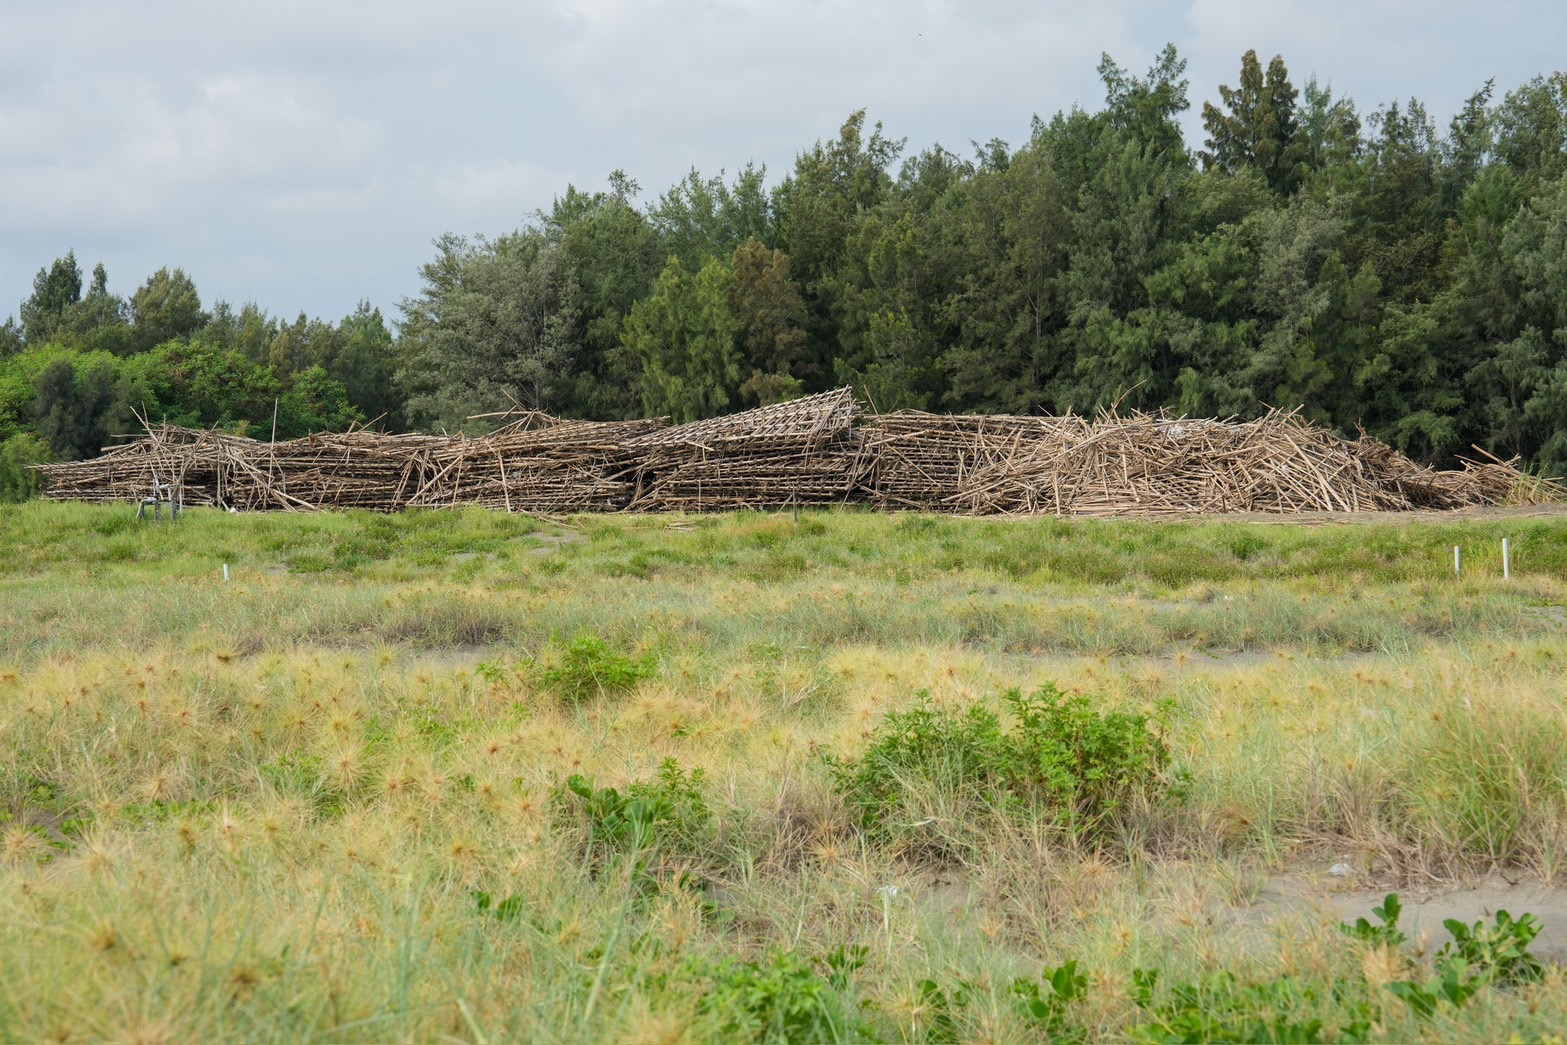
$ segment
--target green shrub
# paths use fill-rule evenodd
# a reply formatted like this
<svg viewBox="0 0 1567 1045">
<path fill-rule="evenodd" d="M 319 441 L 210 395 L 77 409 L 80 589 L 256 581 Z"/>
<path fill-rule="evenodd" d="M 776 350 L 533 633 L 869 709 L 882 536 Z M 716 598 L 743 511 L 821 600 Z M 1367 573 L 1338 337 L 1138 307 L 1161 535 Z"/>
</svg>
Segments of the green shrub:
<svg viewBox="0 0 1567 1045">
<path fill-rule="evenodd" d="M 1286 975 L 1264 982 L 1242 983 L 1227 969 L 1204 977 L 1201 981 L 1175 986 L 1167 1002 L 1154 1008 L 1151 1019 L 1131 1029 L 1134 1040 L 1161 1043 L 1212 1042 L 1239 1042 L 1310 1043 L 1326 1041 L 1360 1042 L 1368 1039 L 1372 1023 L 1379 1015 L 1363 996 L 1363 982 L 1330 989 L 1331 997 L 1322 997 L 1316 988 Z M 1351 1016 L 1330 1035 L 1324 1033 L 1324 1020 L 1309 1014 L 1330 1005 Z M 1136 983 L 1147 999 L 1158 976 L 1154 971 L 1140 970 Z"/>
<path fill-rule="evenodd" d="M 1382 945 L 1398 948 L 1408 939 L 1398 927 L 1401 911 L 1401 902 L 1397 894 L 1391 893 L 1386 896 L 1382 906 L 1373 908 L 1371 913 L 1383 924 L 1374 925 L 1364 917 L 1357 918 L 1355 925 L 1341 924 L 1342 930 L 1348 935 L 1370 945 Z"/>
<path fill-rule="evenodd" d="M 713 970 L 711 986 L 704 994 L 699 1009 L 719 1022 L 721 1040 L 759 1042 L 833 1042 L 863 1038 L 863 1031 L 853 1025 L 833 984 L 819 975 L 809 962 L 791 951 L 778 951 L 762 962 L 724 962 Z"/>
<path fill-rule="evenodd" d="M 1494 924 L 1488 927 L 1481 921 L 1470 927 L 1455 919 L 1446 919 L 1443 924 L 1454 938 L 1435 955 L 1439 968 L 1445 963 L 1453 963 L 1474 971 L 1477 978 L 1508 985 L 1538 981 L 1544 977 L 1544 967 L 1528 949 L 1542 927 L 1535 915 L 1525 914 L 1515 921 L 1507 910 L 1498 910 L 1494 917 Z"/>
<path fill-rule="evenodd" d="M 977 705 L 960 712 L 934 707 L 927 699 L 912 710 L 888 714 L 858 761 L 828 760 L 835 790 L 847 802 L 863 829 L 882 840 L 917 822 L 935 805 L 960 815 L 965 808 L 979 806 L 1010 815 L 1040 817 L 1086 842 L 1102 841 L 1113 822 L 1134 802 L 1155 800 L 1170 795 L 1169 750 L 1161 727 L 1141 714 L 1099 713 L 1085 697 L 1067 697 L 1050 684 L 1029 696 L 1013 689 L 1002 698 L 1010 713 L 1010 728 L 997 713 Z"/>
<path fill-rule="evenodd" d="M 1452 937 L 1433 958 L 1433 976 L 1423 981 L 1404 980 L 1387 984 L 1386 991 L 1402 1000 L 1422 1020 L 1433 1016 L 1442 1002 L 1459 1009 L 1488 985 L 1506 987 L 1539 981 L 1544 975 L 1544 967 L 1528 948 L 1542 928 L 1537 918 L 1530 913 L 1515 919 L 1505 910 L 1499 910 L 1490 926 L 1481 921 L 1471 926 L 1452 918 L 1443 922 Z M 1397 928 L 1402 908 L 1397 894 L 1388 894 L 1383 905 L 1371 911 L 1383 925 L 1373 925 L 1362 916 L 1354 925 L 1340 924 L 1345 933 L 1369 945 L 1397 948 L 1407 941 L 1404 933 Z"/>
<path fill-rule="evenodd" d="M 686 773 L 673 758 L 665 759 L 653 779 L 629 784 L 623 792 L 611 787 L 596 788 L 591 780 L 574 774 L 556 794 L 559 801 L 581 819 L 589 849 L 620 854 L 641 854 L 652 850 L 697 854 L 710 833 L 713 817 L 700 791 L 705 772 L 699 768 Z"/>
<path fill-rule="evenodd" d="M 594 636 L 580 636 L 561 647 L 552 642 L 553 649 L 540 659 L 541 671 L 540 676 L 544 684 L 570 699 L 577 702 L 591 695 L 625 691 L 653 674 L 653 665 L 646 659 L 636 659 L 618 652 L 604 639 Z"/>
<path fill-rule="evenodd" d="M 27 466 L 49 462 L 53 458 L 46 444 L 35 435 L 24 432 L 12 436 L 0 443 L 0 503 L 15 503 L 25 501 L 37 495 L 43 488 L 43 475 L 31 469 Z"/>
<path fill-rule="evenodd" d="M 1014 980 L 1012 991 L 1017 996 L 1026 1017 L 1041 1030 L 1051 1042 L 1074 1042 L 1086 1040 L 1086 1030 L 1067 1021 L 1067 1010 L 1088 992 L 1089 980 L 1087 975 L 1079 971 L 1077 960 L 1068 960 L 1057 968 L 1044 970 L 1042 982 L 1031 979 Z"/>
</svg>

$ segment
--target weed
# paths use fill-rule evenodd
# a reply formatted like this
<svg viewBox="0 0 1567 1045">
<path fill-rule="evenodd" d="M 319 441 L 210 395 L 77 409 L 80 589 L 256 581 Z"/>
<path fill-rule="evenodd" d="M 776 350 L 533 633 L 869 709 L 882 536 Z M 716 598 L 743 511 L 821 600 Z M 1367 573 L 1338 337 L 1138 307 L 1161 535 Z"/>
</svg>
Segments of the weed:
<svg viewBox="0 0 1567 1045">
<path fill-rule="evenodd" d="M 1401 902 L 1397 894 L 1389 893 L 1381 906 L 1373 908 L 1371 913 L 1383 924 L 1374 925 L 1364 917 L 1359 917 L 1353 925 L 1341 924 L 1342 931 L 1359 941 L 1375 946 L 1386 946 L 1396 949 L 1406 942 L 1407 937 L 1398 927 L 1401 911 Z"/>
<path fill-rule="evenodd" d="M 842 1001 L 832 987 L 807 961 L 792 951 L 779 950 L 760 962 L 724 962 L 711 971 L 711 984 L 702 997 L 701 1010 L 717 1019 L 722 1040 L 760 1042 L 831 1042 L 852 1040 L 861 1036 L 846 1015 Z"/>
<path fill-rule="evenodd" d="M 1352 985 L 1337 998 L 1322 999 L 1317 989 L 1288 976 L 1247 984 L 1225 969 L 1197 981 L 1174 986 L 1166 1003 L 1155 1008 L 1153 1018 L 1133 1028 L 1132 1037 L 1143 1042 L 1158 1043 L 1231 1042 L 1242 1043 L 1267 1042 L 1285 1045 L 1305 1045 L 1326 1040 L 1323 1018 L 1309 1014 L 1325 1001 L 1336 1002 L 1340 1011 L 1348 1010 L 1351 1018 L 1339 1025 L 1331 1039 L 1340 1042 L 1362 1042 L 1368 1039 L 1375 1013 Z M 1151 990 L 1153 978 L 1146 974 L 1142 985 Z"/>
<path fill-rule="evenodd" d="M 584 635 L 556 648 L 553 662 L 542 668 L 540 677 L 544 684 L 572 701 L 579 701 L 593 695 L 601 695 L 625 691 L 654 674 L 654 667 L 646 658 L 636 659 L 616 651 L 608 642 L 598 636 Z"/>
<path fill-rule="evenodd" d="M 596 788 L 591 781 L 578 774 L 570 777 L 557 797 L 576 796 L 576 807 L 587 828 L 589 845 L 612 853 L 637 855 L 658 848 L 695 854 L 712 826 L 713 816 L 699 790 L 705 773 L 699 768 L 684 772 L 674 758 L 664 760 L 654 779 L 630 783 L 623 793 L 614 787 Z"/>
<path fill-rule="evenodd" d="M 1056 968 L 1044 970 L 1042 981 L 1021 978 L 1013 982 L 1012 991 L 1017 997 L 1026 1017 L 1052 1042 L 1079 1042 L 1087 1039 L 1086 1029 L 1067 1023 L 1067 1010 L 1087 993 L 1089 982 L 1087 975 L 1079 971 L 1077 960 L 1068 960 Z"/>
<path fill-rule="evenodd" d="M 1495 913 L 1493 926 L 1479 921 L 1470 926 L 1454 919 L 1444 920 L 1444 926 L 1454 938 L 1438 952 L 1435 960 L 1438 966 L 1454 963 L 1473 971 L 1477 978 L 1505 985 L 1539 981 L 1544 975 L 1544 967 L 1527 949 L 1541 930 L 1539 920 L 1529 913 L 1515 920 L 1506 909 Z"/>
</svg>

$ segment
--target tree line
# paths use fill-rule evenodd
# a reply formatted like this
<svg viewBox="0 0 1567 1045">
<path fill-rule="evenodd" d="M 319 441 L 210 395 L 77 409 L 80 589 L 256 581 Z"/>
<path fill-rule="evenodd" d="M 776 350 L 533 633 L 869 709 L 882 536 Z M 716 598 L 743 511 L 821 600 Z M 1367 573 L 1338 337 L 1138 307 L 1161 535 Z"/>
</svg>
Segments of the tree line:
<svg viewBox="0 0 1567 1045">
<path fill-rule="evenodd" d="M 179 422 L 257 427 L 287 408 L 279 433 L 364 421 L 396 429 L 460 428 L 469 415 L 514 404 L 567 416 L 698 418 L 852 382 L 876 408 L 998 413 L 1167 407 L 1188 414 L 1252 417 L 1271 406 L 1294 408 L 1349 435 L 1362 428 L 1423 460 L 1447 462 L 1473 445 L 1561 474 L 1567 455 L 1567 72 L 1537 77 L 1503 96 L 1483 84 L 1443 129 L 1414 98 L 1366 111 L 1311 79 L 1297 88 L 1282 57 L 1243 56 L 1236 80 L 1201 107 L 1203 142 L 1189 145 L 1179 123 L 1189 106 L 1185 62 L 1168 46 L 1141 76 L 1102 59 L 1103 104 L 1035 119 L 1026 143 L 974 142 L 965 155 L 937 146 L 915 153 L 856 111 L 832 138 L 803 150 L 776 185 L 755 165 L 710 178 L 696 171 L 652 199 L 619 171 L 602 191 L 567 190 L 516 230 L 492 238 L 440 237 L 393 329 L 367 304 L 339 323 L 270 318 L 253 307 L 202 311 L 192 283 L 178 270 L 157 272 L 127 302 L 108 294 L 100 265 L 85 293 L 73 255 L 41 271 L 20 318 L 0 331 L 0 438 L 28 431 L 55 455 L 93 453 L 105 402 L 139 404 Z"/>
</svg>

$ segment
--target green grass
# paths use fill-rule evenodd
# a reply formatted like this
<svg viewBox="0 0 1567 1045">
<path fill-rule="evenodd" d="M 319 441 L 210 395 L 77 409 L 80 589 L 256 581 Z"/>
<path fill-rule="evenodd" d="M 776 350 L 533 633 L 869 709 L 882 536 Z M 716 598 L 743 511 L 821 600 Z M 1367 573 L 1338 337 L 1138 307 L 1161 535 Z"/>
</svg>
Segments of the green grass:
<svg viewBox="0 0 1567 1045">
<path fill-rule="evenodd" d="M 1332 525 L 964 519 L 859 512 L 538 520 L 481 512 L 240 516 L 193 510 L 180 525 L 136 524 L 130 508 L 31 504 L 0 511 L 0 1038 L 138 1040 L 766 1040 L 770 1037 L 912 1040 L 1148 1039 L 1203 1016 L 1243 1030 L 1263 1016 L 1333 1037 L 1415 1040 L 1540 1038 L 1567 1022 L 1561 975 L 1477 986 L 1469 998 L 1416 1011 L 1443 974 L 1432 947 L 1391 953 L 1345 935 L 1307 903 L 1270 908 L 1259 883 L 1304 875 L 1322 891 L 1352 883 L 1404 889 L 1495 872 L 1555 883 L 1567 850 L 1567 521 L 1547 517 Z M 1073 832 L 1028 775 L 1031 756 L 983 741 L 978 776 L 909 768 L 958 765 L 947 743 L 873 777 L 896 800 L 896 823 L 872 831 L 830 758 L 857 765 L 907 712 L 978 716 L 981 739 L 1013 735 L 1007 693 L 1052 685 L 1112 723 L 1157 715 L 1167 753 L 1160 780 Z M 1504 535 L 1514 546 L 1514 579 L 1487 563 Z M 1465 546 L 1467 576 L 1451 577 L 1452 545 Z M 1345 883 L 1319 876 L 1339 860 L 1355 868 Z"/>
</svg>

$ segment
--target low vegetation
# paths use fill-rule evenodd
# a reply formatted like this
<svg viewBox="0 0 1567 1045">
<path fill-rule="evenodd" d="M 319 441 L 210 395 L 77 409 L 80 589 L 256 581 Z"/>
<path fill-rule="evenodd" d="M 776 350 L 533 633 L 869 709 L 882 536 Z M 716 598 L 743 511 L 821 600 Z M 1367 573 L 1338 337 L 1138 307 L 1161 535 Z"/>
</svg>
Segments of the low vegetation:
<svg viewBox="0 0 1567 1045">
<path fill-rule="evenodd" d="M 1372 1041 L 1545 1040 L 1567 1022 L 1567 994 L 1549 926 L 1566 848 L 1567 522 L 1554 515 L 1324 525 L 976 520 L 843 512 L 544 520 L 480 513 L 231 516 L 193 509 L 180 524 L 135 523 L 131 508 L 30 503 L 0 512 L 0 1038 L 141 1040 Z M 1541 911 L 1515 905 L 1437 924 L 1421 897 L 1499 875 L 1536 885 Z M 1511 538 L 1513 578 L 1500 578 L 1500 537 Z M 1465 576 L 1452 576 L 1452 546 L 1464 547 Z"/>
</svg>

